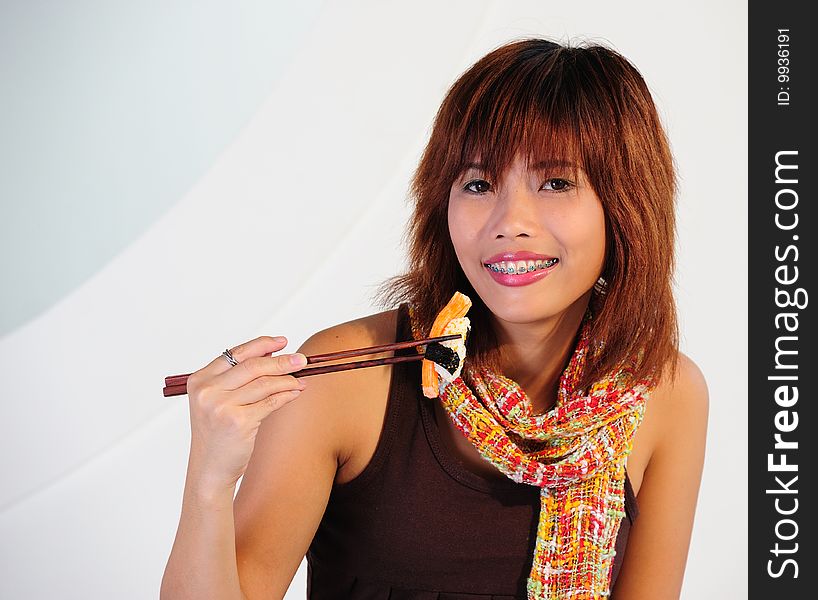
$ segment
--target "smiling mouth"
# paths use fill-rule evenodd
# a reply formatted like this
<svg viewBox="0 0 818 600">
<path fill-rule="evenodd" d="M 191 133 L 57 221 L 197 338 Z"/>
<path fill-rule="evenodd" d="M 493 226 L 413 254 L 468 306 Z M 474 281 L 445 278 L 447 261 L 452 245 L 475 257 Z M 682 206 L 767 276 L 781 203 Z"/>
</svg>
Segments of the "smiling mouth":
<svg viewBox="0 0 818 600">
<path fill-rule="evenodd" d="M 549 268 L 559 262 L 558 257 L 546 260 L 509 261 L 502 261 L 495 263 L 487 263 L 483 265 L 490 270 L 501 273 L 514 275 L 537 271 Z"/>
</svg>

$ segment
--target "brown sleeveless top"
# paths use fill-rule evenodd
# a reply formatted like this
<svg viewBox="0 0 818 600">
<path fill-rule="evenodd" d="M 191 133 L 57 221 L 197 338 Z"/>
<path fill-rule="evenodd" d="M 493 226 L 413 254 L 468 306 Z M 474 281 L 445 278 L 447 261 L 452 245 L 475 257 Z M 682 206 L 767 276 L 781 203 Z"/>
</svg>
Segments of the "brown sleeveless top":
<svg viewBox="0 0 818 600">
<path fill-rule="evenodd" d="M 383 428 L 374 455 L 361 474 L 351 481 L 332 487 L 327 507 L 307 553 L 308 567 L 307 597 L 311 599 L 454 600 L 468 593 L 468 600 L 509 600 L 526 597 L 526 582 L 531 568 L 539 513 L 540 488 L 509 480 L 490 480 L 464 468 L 456 457 L 448 454 L 441 440 L 430 401 L 421 394 L 420 361 L 393 365 Z M 630 528 L 639 511 L 630 481 L 625 479 L 625 512 L 618 535 L 611 588 L 619 572 Z M 412 340 L 406 303 L 399 306 L 396 340 Z"/>
</svg>

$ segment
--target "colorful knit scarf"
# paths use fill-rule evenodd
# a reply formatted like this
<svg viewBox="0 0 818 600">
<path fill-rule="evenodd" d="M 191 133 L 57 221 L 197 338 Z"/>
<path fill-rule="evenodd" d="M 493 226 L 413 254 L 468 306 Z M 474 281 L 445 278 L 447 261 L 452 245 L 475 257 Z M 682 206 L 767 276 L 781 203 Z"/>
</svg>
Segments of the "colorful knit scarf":
<svg viewBox="0 0 818 600">
<path fill-rule="evenodd" d="M 575 388 L 583 371 L 589 351 L 589 337 L 592 315 L 589 308 L 582 321 L 575 350 L 560 380 L 556 406 L 546 413 L 534 416 L 528 397 L 515 381 L 485 369 L 472 375 L 475 389 L 468 388 L 460 374 L 465 353 L 462 348 L 459 367 L 448 374 L 436 365 L 439 375 L 439 397 L 454 424 L 489 462 L 514 481 L 541 487 L 539 521 L 532 567 L 527 584 L 528 599 L 575 600 L 609 597 L 616 538 L 624 511 L 625 460 L 631 451 L 633 437 L 643 418 L 645 402 L 652 386 L 647 380 L 626 386 L 631 369 L 626 366 L 592 385 L 587 395 Z M 426 337 L 416 326 L 412 305 L 409 309 L 414 339 Z"/>
</svg>

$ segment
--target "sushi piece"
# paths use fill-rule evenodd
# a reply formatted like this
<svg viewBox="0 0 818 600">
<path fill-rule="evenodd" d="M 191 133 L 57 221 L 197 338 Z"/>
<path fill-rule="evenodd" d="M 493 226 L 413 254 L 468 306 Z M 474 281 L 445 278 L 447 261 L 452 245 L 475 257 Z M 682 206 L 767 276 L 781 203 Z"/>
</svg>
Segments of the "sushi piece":
<svg viewBox="0 0 818 600">
<path fill-rule="evenodd" d="M 470 299 L 465 295 L 456 291 L 451 300 L 436 317 L 429 335 L 433 337 L 455 334 L 461 334 L 460 339 L 450 340 L 436 344 L 430 344 L 426 351 L 431 352 L 430 356 L 433 360 L 423 360 L 422 367 L 422 384 L 424 397 L 434 398 L 439 396 L 439 378 L 447 385 L 454 379 L 460 376 L 466 352 L 465 346 L 470 326 L 470 320 L 465 316 L 472 304 Z"/>
</svg>

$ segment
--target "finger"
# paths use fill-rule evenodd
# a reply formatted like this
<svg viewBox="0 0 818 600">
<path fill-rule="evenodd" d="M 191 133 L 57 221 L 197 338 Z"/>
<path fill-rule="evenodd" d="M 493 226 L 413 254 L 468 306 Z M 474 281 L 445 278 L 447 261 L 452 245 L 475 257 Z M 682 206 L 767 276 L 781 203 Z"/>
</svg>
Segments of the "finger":
<svg viewBox="0 0 818 600">
<path fill-rule="evenodd" d="M 214 378 L 212 382 L 217 388 L 225 390 L 236 390 L 246 385 L 252 381 L 260 377 L 286 375 L 302 368 L 306 365 L 306 357 L 301 352 L 292 354 L 284 354 L 273 356 L 257 356 L 248 358 Z M 293 362 L 294 357 L 298 362 Z"/>
<path fill-rule="evenodd" d="M 288 342 L 285 336 L 280 336 L 274 337 L 268 336 L 261 336 L 230 349 L 230 351 L 235 360 L 240 363 L 250 358 L 268 355 L 279 351 L 285 347 Z M 201 375 L 210 378 L 217 376 L 230 370 L 232 366 L 226 357 L 222 353 L 200 371 Z"/>
<path fill-rule="evenodd" d="M 255 379 L 235 390 L 228 393 L 226 397 L 228 403 L 235 405 L 247 405 L 256 403 L 276 394 L 296 390 L 303 390 L 306 386 L 306 382 L 291 375 L 276 375 L 272 376 L 262 376 Z"/>
<path fill-rule="evenodd" d="M 261 421 L 275 411 L 292 401 L 297 400 L 300 396 L 300 390 L 288 390 L 272 395 L 254 404 L 247 406 L 247 410 L 251 411 L 255 418 Z"/>
</svg>

